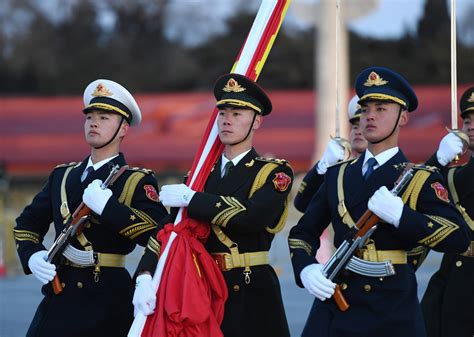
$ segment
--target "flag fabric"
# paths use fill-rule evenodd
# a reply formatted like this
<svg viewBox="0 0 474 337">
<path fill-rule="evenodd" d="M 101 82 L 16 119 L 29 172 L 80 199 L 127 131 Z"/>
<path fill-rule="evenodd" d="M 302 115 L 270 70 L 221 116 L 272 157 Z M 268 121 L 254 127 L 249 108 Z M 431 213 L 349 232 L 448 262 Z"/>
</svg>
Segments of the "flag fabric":
<svg viewBox="0 0 474 337">
<path fill-rule="evenodd" d="M 202 336 L 223 337 L 220 327 L 223 318 L 225 301 L 227 297 L 227 288 L 222 273 L 213 259 L 205 249 L 204 244 L 210 232 L 209 224 L 199 222 L 186 216 L 186 210 L 181 208 L 174 224 L 168 224 L 157 236 L 163 248 L 153 280 L 157 290 L 157 300 L 155 313 L 147 317 L 137 315 L 128 335 L 130 337 L 198 337 Z M 243 74 L 251 79 L 256 80 L 270 51 L 290 2 L 289 0 L 263 0 L 255 20 L 231 72 Z M 213 166 L 222 153 L 224 146 L 219 140 L 216 121 L 218 109 L 214 109 L 192 166 L 187 184 L 195 191 L 202 191 Z"/>
</svg>

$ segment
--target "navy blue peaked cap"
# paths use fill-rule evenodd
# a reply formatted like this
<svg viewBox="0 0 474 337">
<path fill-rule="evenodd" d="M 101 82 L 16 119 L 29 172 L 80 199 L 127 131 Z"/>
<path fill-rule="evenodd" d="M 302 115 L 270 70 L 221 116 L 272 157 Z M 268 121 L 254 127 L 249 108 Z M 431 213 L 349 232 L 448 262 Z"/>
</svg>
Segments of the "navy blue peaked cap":
<svg viewBox="0 0 474 337">
<path fill-rule="evenodd" d="M 357 77 L 355 85 L 357 96 L 361 97 L 357 103 L 361 104 L 368 101 L 390 101 L 400 105 L 410 112 L 415 110 L 418 105 L 418 100 L 416 95 L 412 88 L 406 79 L 399 74 L 392 70 L 384 67 L 371 67 L 362 71 Z"/>
<path fill-rule="evenodd" d="M 247 109 L 251 109 L 262 115 L 266 115 L 270 114 L 272 107 L 270 99 L 261 87 L 254 81 L 243 75 L 233 73 L 222 75 L 216 82 L 214 88 L 214 95 L 216 99 L 216 107 L 221 108 L 230 106 L 235 107 L 239 107 Z"/>
<path fill-rule="evenodd" d="M 473 112 L 474 112 L 474 87 L 469 87 L 464 93 L 461 98 L 460 102 L 460 106 L 461 116 L 464 118 L 468 113 Z"/>
</svg>

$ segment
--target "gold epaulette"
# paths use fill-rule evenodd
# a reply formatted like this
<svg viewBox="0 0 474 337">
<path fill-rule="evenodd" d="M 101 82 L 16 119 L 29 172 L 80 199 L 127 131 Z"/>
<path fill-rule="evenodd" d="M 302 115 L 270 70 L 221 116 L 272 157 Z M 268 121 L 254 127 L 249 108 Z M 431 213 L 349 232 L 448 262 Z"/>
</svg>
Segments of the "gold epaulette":
<svg viewBox="0 0 474 337">
<path fill-rule="evenodd" d="M 54 167 L 54 169 L 73 166 L 78 166 L 82 163 L 80 162 L 69 162 L 71 163 L 66 163 L 60 164 Z"/>
<path fill-rule="evenodd" d="M 274 163 L 279 165 L 283 165 L 288 164 L 288 161 L 284 159 L 270 158 L 260 157 L 256 157 L 255 160 L 268 163 Z"/>
<path fill-rule="evenodd" d="M 143 168 L 137 167 L 128 167 L 127 170 L 142 172 L 146 174 L 154 174 L 154 171 L 150 169 Z"/>
<path fill-rule="evenodd" d="M 345 163 L 349 163 L 352 164 L 356 162 L 357 160 L 357 158 L 349 158 L 349 159 L 341 161 L 338 162 L 332 165 L 328 166 L 328 168 L 335 167 L 339 165 L 341 165 Z"/>
<path fill-rule="evenodd" d="M 421 170 L 428 171 L 432 173 L 437 172 L 439 172 L 439 168 L 438 168 L 435 166 L 431 166 L 423 164 L 415 164 L 413 168 L 417 170 Z M 404 163 L 394 165 L 396 169 L 400 169 L 401 170 L 405 169 L 408 164 L 409 164 L 408 162 L 404 162 Z"/>
<path fill-rule="evenodd" d="M 418 169 L 428 171 L 433 173 L 434 172 L 439 172 L 439 168 L 435 167 L 437 166 L 432 166 L 421 164 L 417 164 L 413 167 L 416 169 Z"/>
</svg>

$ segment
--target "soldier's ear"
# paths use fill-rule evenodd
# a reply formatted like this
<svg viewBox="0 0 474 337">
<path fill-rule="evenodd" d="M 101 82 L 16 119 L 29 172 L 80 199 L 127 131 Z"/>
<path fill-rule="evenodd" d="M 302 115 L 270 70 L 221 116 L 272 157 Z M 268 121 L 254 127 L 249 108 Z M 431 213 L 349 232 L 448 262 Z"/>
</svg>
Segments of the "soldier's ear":
<svg viewBox="0 0 474 337">
<path fill-rule="evenodd" d="M 257 114 L 254 121 L 252 128 L 254 130 L 256 130 L 262 125 L 263 121 L 263 116 L 261 114 Z"/>
<path fill-rule="evenodd" d="M 399 126 L 404 126 L 408 123 L 409 119 L 409 112 L 408 114 L 407 110 L 402 110 L 401 113 L 399 124 Z"/>
<path fill-rule="evenodd" d="M 130 126 L 128 122 L 124 120 L 120 128 L 119 135 L 121 137 L 125 137 L 129 130 Z"/>
</svg>

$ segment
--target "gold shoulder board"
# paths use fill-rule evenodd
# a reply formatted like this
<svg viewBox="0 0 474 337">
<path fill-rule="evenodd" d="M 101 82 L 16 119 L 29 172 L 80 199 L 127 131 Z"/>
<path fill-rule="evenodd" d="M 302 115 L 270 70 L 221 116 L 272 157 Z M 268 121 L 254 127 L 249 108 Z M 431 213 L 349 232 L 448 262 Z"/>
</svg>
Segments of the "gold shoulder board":
<svg viewBox="0 0 474 337">
<path fill-rule="evenodd" d="M 150 169 L 143 168 L 137 167 L 129 167 L 128 170 L 135 171 L 144 172 L 142 173 L 149 174 L 154 174 L 154 171 Z"/>
<path fill-rule="evenodd" d="M 54 169 L 73 166 L 78 166 L 82 163 L 80 162 L 69 162 L 71 163 L 66 163 L 60 164 L 56 166 L 55 167 Z"/>
<path fill-rule="evenodd" d="M 270 158 L 260 157 L 256 157 L 255 160 L 268 163 L 274 163 L 280 165 L 284 165 L 288 163 L 288 161 L 284 159 Z"/>
</svg>

